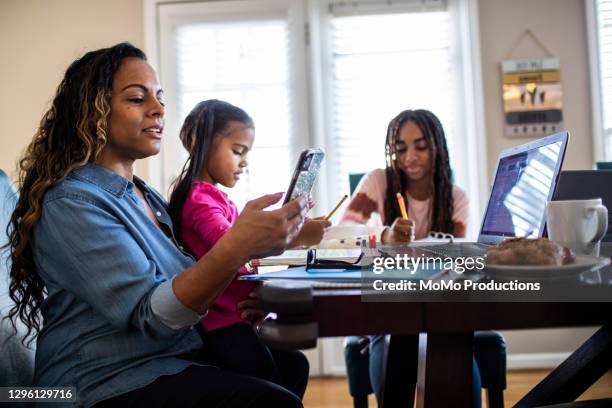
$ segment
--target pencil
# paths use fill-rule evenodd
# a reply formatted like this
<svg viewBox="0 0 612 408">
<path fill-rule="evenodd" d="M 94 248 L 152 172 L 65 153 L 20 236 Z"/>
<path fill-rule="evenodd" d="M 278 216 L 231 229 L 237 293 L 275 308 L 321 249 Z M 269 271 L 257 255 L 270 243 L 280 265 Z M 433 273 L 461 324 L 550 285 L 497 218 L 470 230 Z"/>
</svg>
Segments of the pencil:
<svg viewBox="0 0 612 408">
<path fill-rule="evenodd" d="M 408 218 L 405 203 L 403 196 L 399 193 L 396 194 L 397 199 L 403 219 L 407 220 Z"/>
<path fill-rule="evenodd" d="M 346 193 L 337 204 L 324 218 L 324 220 L 329 220 L 337 210 L 348 197 L 348 196 Z"/>
</svg>

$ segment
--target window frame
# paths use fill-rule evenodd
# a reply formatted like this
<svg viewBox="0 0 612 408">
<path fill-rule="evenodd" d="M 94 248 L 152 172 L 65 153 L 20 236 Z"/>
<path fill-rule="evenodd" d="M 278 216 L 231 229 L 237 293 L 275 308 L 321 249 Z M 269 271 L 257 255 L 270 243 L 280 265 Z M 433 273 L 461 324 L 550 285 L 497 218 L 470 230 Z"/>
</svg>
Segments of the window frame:
<svg viewBox="0 0 612 408">
<path fill-rule="evenodd" d="M 470 196 L 468 237 L 476 239 L 488 197 L 492 175 L 488 175 L 484 116 L 484 102 L 480 52 L 477 0 L 447 0 L 454 42 L 451 46 L 455 52 L 453 56 L 464 80 L 457 84 L 454 103 L 461 111 L 455 115 L 458 124 L 456 131 L 459 137 L 455 146 L 455 155 L 466 157 L 462 160 L 454 160 L 456 175 L 458 169 L 463 179 L 455 180 Z M 333 67 L 330 59 L 331 49 L 330 18 L 329 8 L 333 0 L 309 0 L 309 24 L 314 25 L 310 35 L 312 44 L 317 46 L 311 52 L 314 69 L 320 69 L 319 78 L 312 78 L 310 82 L 320 87 L 310 91 L 315 96 L 311 102 L 319 106 L 319 112 L 314 116 L 316 121 L 314 128 L 322 130 L 321 144 L 329 156 L 335 156 L 333 138 L 333 118 L 331 114 L 333 107 L 332 91 L 333 87 L 332 81 Z M 337 195 L 337 187 L 326 179 L 324 197 L 328 206 L 333 206 Z M 407 11 L 411 9 L 410 5 L 398 7 L 397 12 Z M 335 170 L 328 162 L 328 174 L 332 174 Z M 411 3 L 427 3 L 427 0 L 415 0 Z M 390 112 L 389 119 L 398 112 Z M 374 2 L 365 2 L 370 6 Z M 369 12 L 376 12 L 369 7 Z M 434 7 L 440 2 L 435 1 Z"/>
<path fill-rule="evenodd" d="M 590 84 L 591 92 L 592 132 L 593 157 L 594 161 L 605 161 L 605 131 L 603 121 L 603 109 L 602 88 L 603 82 L 601 76 L 601 72 L 599 34 L 599 25 L 597 19 L 597 7 L 596 0 L 585 0 L 585 14 L 587 30 L 587 35 L 589 62 Z"/>
<path fill-rule="evenodd" d="M 488 174 L 484 116 L 485 118 L 478 13 L 478 0 L 446 0 L 453 24 L 452 30 L 457 41 L 457 63 L 462 73 L 463 81 L 457 94 L 460 100 L 454 101 L 462 110 L 461 115 L 464 119 L 459 124 L 457 131 L 464 136 L 456 143 L 456 155 L 464 155 L 463 180 L 458 180 L 470 196 L 470 227 L 467 235 L 476 239 L 486 203 L 492 175 Z M 301 149 L 311 146 L 324 147 L 329 158 L 334 156 L 331 147 L 331 115 L 326 113 L 331 105 L 328 83 L 330 62 L 325 54 L 329 49 L 329 33 L 324 23 L 330 0 L 304 0 L 300 2 L 304 27 L 295 30 L 303 53 L 294 60 L 302 67 L 304 80 L 296 99 L 299 124 L 296 128 L 304 130 L 291 142 L 293 147 L 291 155 L 297 157 Z M 164 72 L 160 54 L 160 33 L 161 25 L 159 9 L 161 5 L 186 3 L 180 0 L 144 0 L 145 50 L 151 63 L 162 76 Z M 160 154 L 149 159 L 143 169 L 151 184 L 166 194 L 168 187 L 164 181 L 164 165 L 171 153 L 162 148 Z M 324 212 L 335 200 L 335 186 L 326 179 L 332 168 L 324 164 L 314 192 L 316 200 L 321 205 L 313 211 Z M 249 0 L 250 7 L 260 7 L 260 4 L 299 3 L 294 0 Z M 247 4 L 247 0 L 221 0 L 212 2 L 203 1 L 207 6 L 222 3 L 241 7 Z M 167 129 L 166 134 L 178 134 L 178 129 Z M 429 0 L 414 0 L 425 3 Z M 165 83 L 168 92 L 173 92 Z"/>
<path fill-rule="evenodd" d="M 146 0 L 145 15 L 154 16 L 155 27 L 147 27 L 146 51 L 151 63 L 155 66 L 164 88 L 167 101 L 177 101 L 176 62 L 173 58 L 166 58 L 162 55 L 163 49 L 172 54 L 174 47 L 172 31 L 178 25 L 196 22 L 221 22 L 237 19 L 241 21 L 256 20 L 263 18 L 286 18 L 289 26 L 288 40 L 290 71 L 289 90 L 292 115 L 291 119 L 293 132 L 288 141 L 290 155 L 294 162 L 301 151 L 311 145 L 307 104 L 307 81 L 304 44 L 304 30 L 299 27 L 304 22 L 304 10 L 296 2 L 289 0 L 237 0 L 187 3 L 179 1 Z M 181 154 L 182 146 L 178 143 L 167 143 L 162 143 L 162 149 L 156 159 L 149 163 L 148 174 L 154 186 L 167 195 L 170 187 L 168 169 L 176 163 L 185 160 Z M 174 103 L 168 103 L 166 111 L 166 135 L 178 135 L 180 130 L 177 108 Z M 297 21 L 298 27 L 291 27 L 291 23 Z"/>
</svg>

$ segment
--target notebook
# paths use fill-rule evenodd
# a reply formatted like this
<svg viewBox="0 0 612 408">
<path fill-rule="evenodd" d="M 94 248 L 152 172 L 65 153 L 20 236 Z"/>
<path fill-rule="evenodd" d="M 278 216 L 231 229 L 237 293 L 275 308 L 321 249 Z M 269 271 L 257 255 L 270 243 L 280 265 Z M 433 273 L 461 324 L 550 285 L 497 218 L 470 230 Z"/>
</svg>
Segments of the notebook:
<svg viewBox="0 0 612 408">
<path fill-rule="evenodd" d="M 552 199 L 559 176 L 569 137 L 569 132 L 562 132 L 502 151 L 499 156 L 494 180 L 477 242 L 458 242 L 443 244 L 413 244 L 439 256 L 454 258 L 483 256 L 490 247 L 512 237 L 538 238 L 544 234 L 545 222 L 546 202 Z"/>
<path fill-rule="evenodd" d="M 279 255 L 250 261 L 256 266 L 268 266 L 281 265 L 298 266 L 305 265 L 308 250 L 288 250 Z M 361 254 L 362 251 L 359 247 L 354 249 L 321 249 L 317 250 L 317 258 L 320 259 L 349 262 L 351 263 L 357 261 Z"/>
</svg>

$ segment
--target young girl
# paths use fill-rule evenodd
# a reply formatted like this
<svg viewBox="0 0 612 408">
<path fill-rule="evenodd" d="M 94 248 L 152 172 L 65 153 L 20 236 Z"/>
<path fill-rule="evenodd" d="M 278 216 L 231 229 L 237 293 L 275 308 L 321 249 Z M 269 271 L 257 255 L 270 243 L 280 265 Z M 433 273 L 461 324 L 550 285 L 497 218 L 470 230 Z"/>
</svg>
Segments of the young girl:
<svg viewBox="0 0 612 408">
<path fill-rule="evenodd" d="M 397 115 L 389 124 L 385 144 L 387 165 L 385 169 L 377 169 L 364 176 L 356 190 L 341 221 L 345 223 L 354 222 L 369 225 L 379 241 L 386 242 L 408 241 L 414 238 L 419 239 L 427 237 L 430 231 L 450 233 L 457 237 L 465 237 L 468 214 L 468 198 L 464 191 L 452 183 L 452 174 L 444 131 L 440 122 L 434 114 L 426 110 L 406 110 Z M 397 199 L 397 193 L 402 195 L 406 203 L 409 221 L 402 219 Z"/>
<path fill-rule="evenodd" d="M 228 103 L 217 100 L 209 100 L 198 103 L 186 118 L 180 133 L 180 139 L 190 155 L 181 174 L 175 182 L 169 205 L 169 209 L 179 241 L 200 259 L 231 228 L 238 215 L 237 207 L 217 185 L 233 188 L 247 167 L 247 155 L 252 147 L 254 139 L 254 122 L 245 111 Z M 302 398 L 308 378 L 289 384 L 278 374 L 287 371 L 278 366 L 307 365 L 306 357 L 296 352 L 288 353 L 272 352 L 259 340 L 247 316 L 240 313 L 240 302 L 253 296 L 254 284 L 235 278 L 217 299 L 201 322 L 202 335 L 210 361 L 222 368 L 268 380 L 284 386 Z M 311 220 L 306 222 L 300 233 L 290 246 L 319 243 L 329 222 L 320 220 Z M 238 271 L 237 277 L 251 273 L 245 266 Z"/>
</svg>

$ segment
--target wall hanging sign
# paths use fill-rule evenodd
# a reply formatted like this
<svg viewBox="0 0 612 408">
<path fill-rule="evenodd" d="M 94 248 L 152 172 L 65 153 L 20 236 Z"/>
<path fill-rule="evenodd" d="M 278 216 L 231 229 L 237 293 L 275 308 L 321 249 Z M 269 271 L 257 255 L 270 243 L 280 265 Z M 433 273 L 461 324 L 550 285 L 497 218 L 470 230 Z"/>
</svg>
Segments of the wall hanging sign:
<svg viewBox="0 0 612 408">
<path fill-rule="evenodd" d="M 503 92 L 503 100 L 505 119 L 505 136 L 544 136 L 563 130 L 562 96 L 559 59 L 553 58 L 541 58 L 539 59 L 526 59 L 506 60 L 502 62 Z"/>
</svg>

